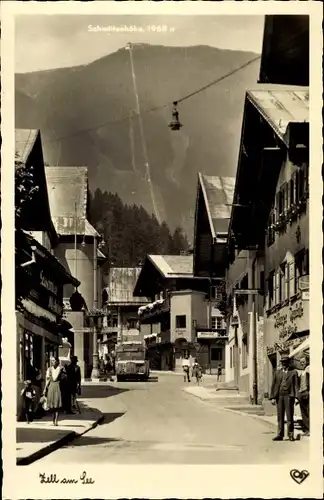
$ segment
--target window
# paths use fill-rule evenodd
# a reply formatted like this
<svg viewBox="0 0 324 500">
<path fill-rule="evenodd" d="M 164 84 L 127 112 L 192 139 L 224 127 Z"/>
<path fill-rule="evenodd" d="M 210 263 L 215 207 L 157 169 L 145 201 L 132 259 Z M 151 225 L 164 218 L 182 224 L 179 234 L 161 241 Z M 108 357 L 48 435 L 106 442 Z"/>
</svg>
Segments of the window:
<svg viewBox="0 0 324 500">
<path fill-rule="evenodd" d="M 289 275 L 289 284 L 288 295 L 290 299 L 296 292 L 295 279 L 295 263 L 296 262 L 292 261 L 288 263 Z"/>
<path fill-rule="evenodd" d="M 177 329 L 186 328 L 186 315 L 180 315 L 176 316 L 176 327 Z"/>
<path fill-rule="evenodd" d="M 275 301 L 274 300 L 275 281 L 275 273 L 276 272 L 272 271 L 269 273 L 268 280 L 268 294 L 269 304 L 269 308 L 271 308 Z"/>
<path fill-rule="evenodd" d="M 248 364 L 248 348 L 247 337 L 242 340 L 242 368 L 247 368 Z"/>
<path fill-rule="evenodd" d="M 211 361 L 222 361 L 222 349 L 220 348 L 212 348 L 211 351 Z"/>
<path fill-rule="evenodd" d="M 289 183 L 285 183 L 282 187 L 283 195 L 283 206 L 284 212 L 287 212 L 289 208 L 290 204 L 289 189 Z"/>
<path fill-rule="evenodd" d="M 280 300 L 279 290 L 280 284 L 280 274 L 278 270 L 274 275 L 274 305 L 278 304 Z"/>
<path fill-rule="evenodd" d="M 303 249 L 295 255 L 295 274 L 294 272 L 295 280 L 295 293 L 299 290 L 298 285 L 298 281 L 300 276 L 307 275 L 309 274 L 309 251 L 304 249 Z"/>
<path fill-rule="evenodd" d="M 213 315 L 211 319 L 212 321 L 212 329 L 222 329 L 223 327 L 223 322 L 222 317 L 214 316 Z"/>
<path fill-rule="evenodd" d="M 284 211 L 284 195 L 283 190 L 281 187 L 279 191 L 276 195 L 276 211 L 278 216 L 282 215 Z"/>
<path fill-rule="evenodd" d="M 284 263 L 280 265 L 279 276 L 279 296 L 278 301 L 279 303 L 286 299 L 285 294 L 286 274 L 286 263 Z"/>
<path fill-rule="evenodd" d="M 129 319 L 127 322 L 127 327 L 130 329 L 136 329 L 138 325 L 136 324 L 138 323 L 137 320 L 133 319 Z"/>
<path fill-rule="evenodd" d="M 211 299 L 214 300 L 219 300 L 220 298 L 220 288 L 217 286 L 212 286 L 211 289 Z"/>
<path fill-rule="evenodd" d="M 233 347 L 230 347 L 230 368 L 234 367 L 233 366 Z"/>
</svg>

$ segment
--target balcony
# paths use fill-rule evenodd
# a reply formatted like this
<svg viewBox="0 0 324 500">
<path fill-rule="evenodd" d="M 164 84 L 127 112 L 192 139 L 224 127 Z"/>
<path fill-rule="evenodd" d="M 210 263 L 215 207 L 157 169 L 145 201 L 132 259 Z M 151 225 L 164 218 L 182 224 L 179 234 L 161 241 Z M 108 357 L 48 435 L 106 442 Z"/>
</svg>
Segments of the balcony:
<svg viewBox="0 0 324 500">
<path fill-rule="evenodd" d="M 170 303 L 169 298 L 165 300 L 158 300 L 152 303 L 145 306 L 140 307 L 138 311 L 139 319 L 141 323 L 149 323 L 153 320 L 158 320 L 162 315 L 166 314 L 170 314 Z"/>
</svg>

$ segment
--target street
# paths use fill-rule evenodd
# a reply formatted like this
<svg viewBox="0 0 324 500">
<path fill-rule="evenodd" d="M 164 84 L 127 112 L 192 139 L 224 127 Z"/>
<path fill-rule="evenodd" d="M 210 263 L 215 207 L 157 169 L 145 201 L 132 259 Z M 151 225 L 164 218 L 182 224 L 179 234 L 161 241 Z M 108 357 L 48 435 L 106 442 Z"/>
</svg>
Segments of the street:
<svg viewBox="0 0 324 500">
<path fill-rule="evenodd" d="M 131 382 L 85 385 L 82 389 L 83 397 L 92 407 L 96 407 L 104 413 L 103 423 L 64 447 L 40 460 L 44 465 L 66 463 L 109 463 L 120 464 L 163 463 L 186 464 L 255 464 L 259 463 L 278 464 L 302 461 L 308 452 L 308 442 L 272 442 L 276 430 L 267 423 L 250 416 L 243 416 L 217 407 L 215 403 L 203 401 L 183 391 L 185 384 L 182 376 L 159 374 L 158 376 L 152 375 L 149 382 Z M 31 467 L 39 467 L 39 461 L 34 463 Z"/>
</svg>

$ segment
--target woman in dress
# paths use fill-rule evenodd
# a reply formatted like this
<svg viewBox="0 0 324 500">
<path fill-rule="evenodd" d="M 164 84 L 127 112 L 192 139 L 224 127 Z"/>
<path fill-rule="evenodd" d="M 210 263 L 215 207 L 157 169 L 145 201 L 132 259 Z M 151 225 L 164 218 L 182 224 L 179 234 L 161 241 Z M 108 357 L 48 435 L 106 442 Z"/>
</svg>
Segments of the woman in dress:
<svg viewBox="0 0 324 500">
<path fill-rule="evenodd" d="M 62 408 L 62 398 L 60 386 L 60 382 L 63 377 L 64 368 L 60 365 L 58 358 L 51 358 L 51 365 L 48 369 L 46 375 L 46 380 L 45 395 L 47 399 L 47 405 L 49 410 L 53 412 L 53 425 L 57 426 L 60 409 Z"/>
</svg>

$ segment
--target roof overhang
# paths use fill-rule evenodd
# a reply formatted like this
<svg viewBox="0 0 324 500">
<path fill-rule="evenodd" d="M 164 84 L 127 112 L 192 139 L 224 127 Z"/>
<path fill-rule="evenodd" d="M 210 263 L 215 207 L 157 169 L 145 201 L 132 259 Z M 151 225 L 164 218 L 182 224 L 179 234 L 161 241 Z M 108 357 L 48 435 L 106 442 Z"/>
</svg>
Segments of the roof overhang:
<svg viewBox="0 0 324 500">
<path fill-rule="evenodd" d="M 245 101 L 241 140 L 233 203 L 228 235 L 229 244 L 233 244 L 240 249 L 257 248 L 262 238 L 264 239 L 264 232 L 283 161 L 289 156 L 297 164 L 308 158 L 309 150 L 309 124 L 305 122 L 292 122 L 287 124 L 284 132 L 278 130 L 275 124 L 248 91 Z"/>
<path fill-rule="evenodd" d="M 42 262 L 42 266 L 46 265 L 45 266 L 55 272 L 55 274 L 60 282 L 64 285 L 67 284 L 71 284 L 77 288 L 81 283 L 69 273 L 53 254 L 50 253 L 46 248 L 41 245 L 32 237 L 27 234 L 25 234 L 27 240 L 29 240 L 29 243 L 37 258 Z"/>
</svg>

